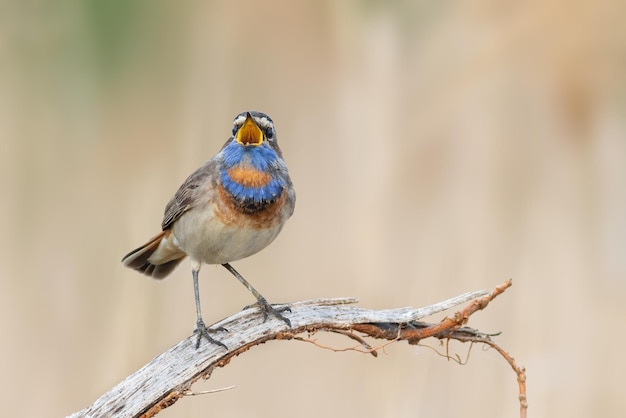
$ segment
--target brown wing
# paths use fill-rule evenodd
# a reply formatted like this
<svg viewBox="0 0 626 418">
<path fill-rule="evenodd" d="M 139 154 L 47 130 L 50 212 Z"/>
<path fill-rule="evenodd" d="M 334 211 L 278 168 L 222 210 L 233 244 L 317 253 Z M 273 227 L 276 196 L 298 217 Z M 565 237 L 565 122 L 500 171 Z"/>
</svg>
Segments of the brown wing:
<svg viewBox="0 0 626 418">
<path fill-rule="evenodd" d="M 210 190 L 210 186 L 215 183 L 218 173 L 216 160 L 211 159 L 187 178 L 167 205 L 165 209 L 164 218 L 162 222 L 162 229 L 165 230 L 171 228 L 172 224 L 181 217 L 184 213 L 200 204 L 200 203 L 211 197 L 206 195 L 207 191 Z"/>
</svg>

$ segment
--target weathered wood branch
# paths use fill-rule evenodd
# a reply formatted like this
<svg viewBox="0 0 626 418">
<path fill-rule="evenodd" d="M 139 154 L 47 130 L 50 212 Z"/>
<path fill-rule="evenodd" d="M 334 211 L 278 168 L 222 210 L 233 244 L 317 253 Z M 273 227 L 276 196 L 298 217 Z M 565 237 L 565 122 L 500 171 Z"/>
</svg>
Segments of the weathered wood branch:
<svg viewBox="0 0 626 418">
<path fill-rule="evenodd" d="M 264 323 L 262 313 L 256 308 L 246 309 L 213 325 L 213 329 L 224 328 L 229 331 L 219 332 L 216 337 L 227 346 L 228 350 L 203 341 L 199 349 L 195 348 L 196 339 L 194 335 L 183 340 L 125 379 L 87 408 L 75 413 L 70 417 L 151 417 L 172 404 L 189 392 L 193 383 L 202 378 L 208 379 L 215 367 L 224 367 L 234 357 L 254 346 L 270 340 L 305 339 L 297 335 L 304 332 L 329 331 L 341 333 L 357 341 L 362 351 L 376 355 L 376 350 L 368 345 L 356 332 L 372 337 L 391 341 L 406 340 L 412 345 L 425 338 L 456 339 L 461 341 L 486 342 L 500 350 L 487 335 L 464 326 L 472 313 L 486 307 L 491 300 L 511 285 L 509 280 L 498 287 L 491 294 L 485 291 L 470 292 L 424 308 L 404 308 L 374 311 L 353 306 L 357 299 L 351 298 L 317 299 L 289 304 L 291 311 L 288 315 L 292 325 L 291 330 L 280 320 L 270 317 Z M 446 310 L 469 301 L 474 301 L 461 311 L 437 324 L 418 322 L 423 318 Z M 518 382 L 523 378 L 523 368 L 517 368 Z M 525 384 L 523 394 L 520 386 L 520 398 L 525 396 Z M 515 371 L 516 365 L 507 359 Z M 522 409 L 525 417 L 525 403 Z"/>
</svg>

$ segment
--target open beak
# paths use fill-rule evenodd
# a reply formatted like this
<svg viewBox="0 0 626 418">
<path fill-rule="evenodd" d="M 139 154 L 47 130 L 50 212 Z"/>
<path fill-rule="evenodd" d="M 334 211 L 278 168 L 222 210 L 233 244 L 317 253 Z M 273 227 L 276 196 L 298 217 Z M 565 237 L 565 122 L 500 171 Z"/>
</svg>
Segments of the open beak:
<svg viewBox="0 0 626 418">
<path fill-rule="evenodd" d="M 237 142 L 241 144 L 246 146 L 251 145 L 257 146 L 262 144 L 263 140 L 263 133 L 257 125 L 252 117 L 248 111 L 245 121 L 241 127 L 236 134 L 236 138 Z"/>
</svg>

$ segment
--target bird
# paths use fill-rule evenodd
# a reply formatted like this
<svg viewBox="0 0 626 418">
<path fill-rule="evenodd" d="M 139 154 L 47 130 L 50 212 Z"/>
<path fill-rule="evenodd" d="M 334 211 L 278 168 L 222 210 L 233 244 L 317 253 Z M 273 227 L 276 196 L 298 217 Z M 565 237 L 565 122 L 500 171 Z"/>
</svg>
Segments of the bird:
<svg viewBox="0 0 626 418">
<path fill-rule="evenodd" d="M 294 187 L 277 141 L 276 131 L 272 119 L 264 113 L 256 111 L 244 111 L 234 118 L 231 135 L 218 153 L 190 175 L 182 184 L 166 206 L 160 232 L 143 245 L 125 255 L 122 260 L 123 265 L 156 279 L 163 279 L 171 273 L 184 258 L 189 257 L 193 281 L 196 313 L 196 350 L 199 346 L 203 337 L 210 343 L 226 348 L 225 344 L 211 337 L 208 333 L 216 331 L 208 329 L 204 322 L 201 311 L 198 278 L 202 264 L 220 264 L 239 280 L 254 296 L 265 320 L 271 314 L 291 327 L 291 322 L 282 312 L 290 312 L 289 307 L 275 308 L 229 263 L 251 256 L 268 246 L 277 236 L 294 211 L 296 198 Z"/>
</svg>

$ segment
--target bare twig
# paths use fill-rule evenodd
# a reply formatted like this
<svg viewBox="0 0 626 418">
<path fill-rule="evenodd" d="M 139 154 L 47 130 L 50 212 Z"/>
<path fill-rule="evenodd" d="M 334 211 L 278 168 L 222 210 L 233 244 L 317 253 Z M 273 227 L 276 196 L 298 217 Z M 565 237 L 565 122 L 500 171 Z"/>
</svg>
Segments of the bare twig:
<svg viewBox="0 0 626 418">
<path fill-rule="evenodd" d="M 414 345 L 428 337 L 485 343 L 497 350 L 509 363 L 517 373 L 520 390 L 521 413 L 524 418 L 526 409 L 525 370 L 517 366 L 511 356 L 492 342 L 489 335 L 464 326 L 474 312 L 483 309 L 497 296 L 512 284 L 509 280 L 499 286 L 491 293 L 483 291 L 470 292 L 424 308 L 404 308 L 374 311 L 352 306 L 358 301 L 354 298 L 316 299 L 290 304 L 289 318 L 293 327 L 289 330 L 283 321 L 270 317 L 264 322 L 263 314 L 256 308 L 246 309 L 213 325 L 212 329 L 228 329 L 218 338 L 228 347 L 228 351 L 214 344 L 202 344 L 196 351 L 194 335 L 180 342 L 125 379 L 87 408 L 76 413 L 70 417 L 151 417 L 173 404 L 183 396 L 192 394 L 191 385 L 201 378 L 208 379 L 215 367 L 224 367 L 236 356 L 259 344 L 272 340 L 287 340 L 294 339 L 313 343 L 321 347 L 341 351 L 353 350 L 376 355 L 378 350 L 396 341 L 405 340 Z M 311 334 L 320 331 L 329 331 L 343 335 L 357 342 L 359 346 L 342 349 L 324 347 L 310 338 L 300 337 L 301 332 Z M 472 300 L 466 308 L 436 324 L 425 323 L 418 320 Z M 355 332 L 388 341 L 374 348 Z"/>
<path fill-rule="evenodd" d="M 190 390 L 182 394 L 185 396 L 196 396 L 200 395 L 211 394 L 225 391 L 233 389 L 237 386 L 233 385 L 230 386 L 216 389 L 215 389 L 196 392 Z"/>
<path fill-rule="evenodd" d="M 517 365 L 514 358 L 507 352 L 489 338 L 484 336 L 463 336 L 455 339 L 463 342 L 482 343 L 491 347 L 497 351 L 508 363 L 516 374 L 517 378 L 519 391 L 520 413 L 520 418 L 526 418 L 528 405 L 526 393 L 526 379 L 525 368 Z"/>
</svg>

